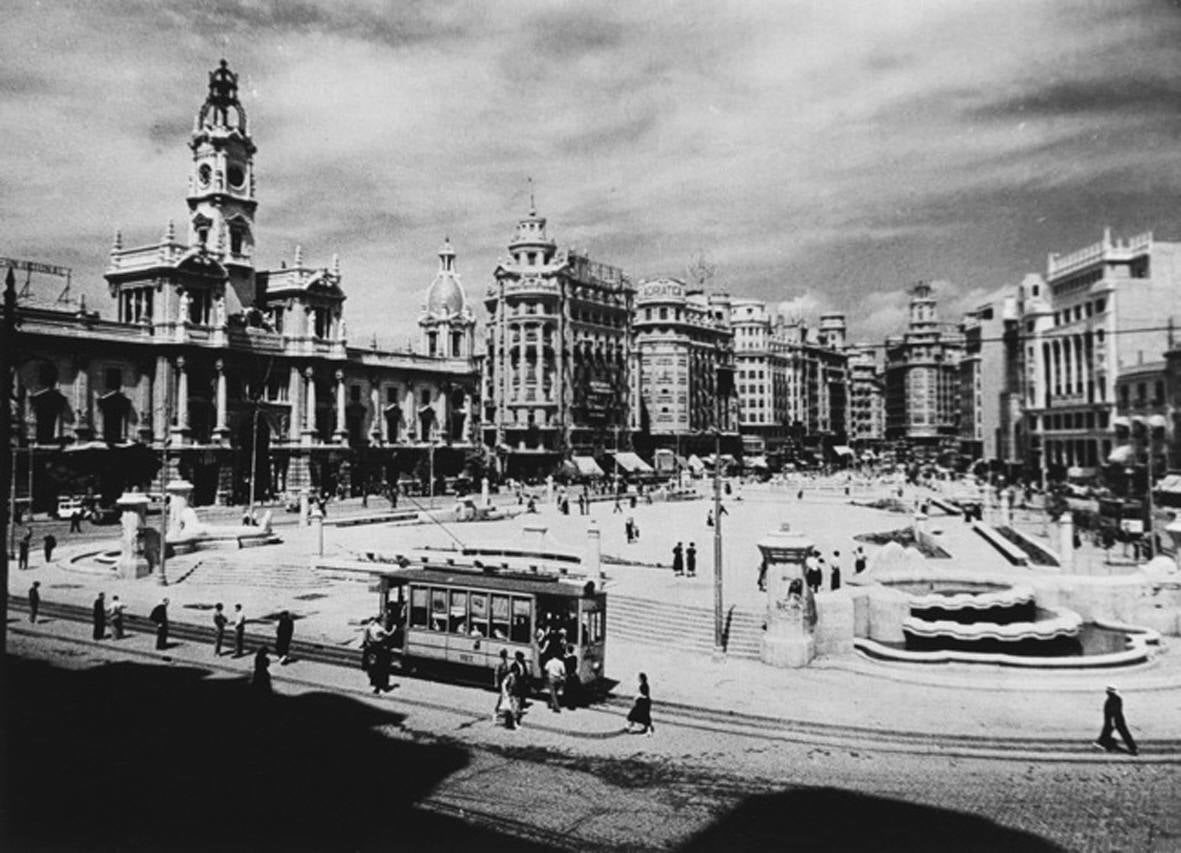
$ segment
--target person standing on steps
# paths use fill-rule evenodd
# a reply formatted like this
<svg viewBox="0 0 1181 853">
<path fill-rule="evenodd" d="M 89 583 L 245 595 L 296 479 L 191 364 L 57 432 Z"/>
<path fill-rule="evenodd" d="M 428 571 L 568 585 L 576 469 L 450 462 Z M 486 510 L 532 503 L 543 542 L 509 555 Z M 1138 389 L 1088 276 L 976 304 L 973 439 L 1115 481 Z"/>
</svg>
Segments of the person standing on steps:
<svg viewBox="0 0 1181 853">
<path fill-rule="evenodd" d="M 100 640 L 105 638 L 106 630 L 106 604 L 103 592 L 99 591 L 93 605 L 93 639 Z"/>
<path fill-rule="evenodd" d="M 219 602 L 215 606 L 213 617 L 212 617 L 215 628 L 215 639 L 214 646 L 215 656 L 220 657 L 225 634 L 225 630 L 228 623 L 228 619 L 224 613 L 224 609 L 223 604 Z"/>
<path fill-rule="evenodd" d="M 38 615 L 40 604 L 40 595 L 39 591 L 40 581 L 34 581 L 28 592 L 29 618 L 30 623 L 36 624 L 38 620 Z"/>
<path fill-rule="evenodd" d="M 161 603 L 155 606 L 149 616 L 150 620 L 157 625 L 156 650 L 166 650 L 168 647 L 168 618 L 167 609 L 169 602 L 169 598 L 163 598 Z"/>
<path fill-rule="evenodd" d="M 235 636 L 235 647 L 234 658 L 242 657 L 244 653 L 244 638 L 245 634 L 246 618 L 241 603 L 235 604 L 234 622 L 233 620 Z"/>
<path fill-rule="evenodd" d="M 683 552 L 682 543 L 678 541 L 673 550 L 673 557 L 672 568 L 674 575 L 678 577 L 683 576 L 684 572 Z"/>
<path fill-rule="evenodd" d="M 695 577 L 696 571 L 696 550 L 695 543 L 691 542 L 686 552 L 686 573 L 688 577 Z"/>
<path fill-rule="evenodd" d="M 1104 723 L 1100 734 L 1095 743 L 1097 747 L 1110 751 L 1116 750 L 1116 744 L 1112 736 L 1113 728 L 1118 731 L 1129 753 L 1134 756 L 1138 755 L 1138 748 L 1132 736 L 1127 727 L 1122 708 L 1122 700 L 1115 686 L 1106 687 L 1107 697 L 1104 704 Z"/>
<path fill-rule="evenodd" d="M 281 614 L 277 623 L 275 652 L 281 665 L 287 665 L 290 659 L 289 654 L 294 628 L 294 621 L 289 612 L 285 610 Z"/>
</svg>

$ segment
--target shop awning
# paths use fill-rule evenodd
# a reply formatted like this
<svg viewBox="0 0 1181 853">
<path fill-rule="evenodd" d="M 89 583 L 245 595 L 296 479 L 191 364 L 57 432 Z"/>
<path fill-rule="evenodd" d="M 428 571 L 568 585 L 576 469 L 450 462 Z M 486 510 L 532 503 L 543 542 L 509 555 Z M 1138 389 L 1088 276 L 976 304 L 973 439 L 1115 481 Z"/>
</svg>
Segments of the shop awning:
<svg viewBox="0 0 1181 853">
<path fill-rule="evenodd" d="M 854 452 L 850 447 L 843 445 L 835 445 L 832 449 L 838 456 L 853 456 Z"/>
<path fill-rule="evenodd" d="M 593 457 L 585 456 L 573 456 L 572 459 L 580 475 L 587 477 L 600 477 L 605 474 Z"/>
<path fill-rule="evenodd" d="M 621 451 L 614 453 L 614 458 L 618 465 L 627 472 L 632 473 L 637 472 L 644 473 L 653 472 L 652 467 L 645 462 L 635 452 Z"/>
<path fill-rule="evenodd" d="M 1131 445 L 1122 445 L 1113 449 L 1108 458 L 1108 463 L 1119 464 L 1127 464 L 1133 459 L 1134 451 Z"/>
</svg>

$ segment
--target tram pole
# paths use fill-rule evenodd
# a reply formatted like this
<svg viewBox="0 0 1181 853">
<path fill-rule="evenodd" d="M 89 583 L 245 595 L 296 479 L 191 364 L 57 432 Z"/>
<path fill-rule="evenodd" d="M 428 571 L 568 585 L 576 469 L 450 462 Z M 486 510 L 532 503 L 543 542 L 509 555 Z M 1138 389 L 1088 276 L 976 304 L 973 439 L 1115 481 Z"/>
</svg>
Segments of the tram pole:
<svg viewBox="0 0 1181 853">
<path fill-rule="evenodd" d="M 161 467 L 160 471 L 161 505 L 161 513 L 157 581 L 158 585 L 167 586 L 168 582 L 166 573 L 167 545 L 166 539 L 168 526 L 169 502 L 167 489 L 168 467 L 168 443 L 170 439 L 172 415 L 171 396 L 173 383 L 170 370 L 168 380 L 165 384 L 164 393 L 164 427 L 161 439 Z"/>
<path fill-rule="evenodd" d="M 721 658 L 724 654 L 723 629 L 723 589 L 722 566 L 723 556 L 721 486 L 721 434 L 720 429 L 715 432 L 716 443 L 714 465 L 714 574 L 713 582 L 714 602 L 714 658 Z"/>
<path fill-rule="evenodd" d="M 3 301 L 4 314 L 0 339 L 0 402 L 4 403 L 0 415 L 0 483 L 0 487 L 15 489 L 15 451 L 10 455 L 8 451 L 13 432 L 12 413 L 13 368 L 17 361 L 14 351 L 17 342 L 16 331 L 16 295 L 14 274 L 11 265 L 7 271 Z M 6 691 L 8 587 L 10 565 L 8 552 L 0 550 L 0 618 L 0 688 Z M 4 514 L 3 521 L 15 531 L 15 514 L 0 502 L 0 513 Z"/>
</svg>

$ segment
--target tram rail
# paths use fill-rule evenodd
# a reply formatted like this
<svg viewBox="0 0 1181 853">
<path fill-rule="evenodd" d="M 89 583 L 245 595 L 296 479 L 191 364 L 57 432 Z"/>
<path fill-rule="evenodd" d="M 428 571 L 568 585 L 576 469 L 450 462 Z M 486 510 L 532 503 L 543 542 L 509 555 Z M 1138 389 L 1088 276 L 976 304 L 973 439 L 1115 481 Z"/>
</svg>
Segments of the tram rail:
<svg viewBox="0 0 1181 853">
<path fill-rule="evenodd" d="M 1062 761 L 1120 759 L 1126 756 L 1096 754 L 1088 738 L 1046 737 L 987 737 L 960 734 L 919 732 L 828 723 L 719 710 L 663 700 L 659 702 L 660 720 L 664 725 L 833 748 L 929 754 L 951 757 L 1013 760 L 1016 756 L 1040 761 Z M 360 670 L 360 648 L 293 639 L 290 654 L 295 659 Z M 1181 764 L 1181 739 L 1154 740 L 1136 762 Z M 87 624 L 93 619 L 90 607 L 42 600 L 39 611 L 40 615 Z M 214 628 L 185 622 L 169 621 L 169 637 L 210 645 L 215 640 Z M 125 631 L 153 635 L 157 627 L 147 617 L 129 614 L 124 617 Z M 627 710 L 632 700 L 609 693 L 595 703 L 594 708 Z M 246 631 L 247 646 L 273 645 L 273 635 Z M 10 610 L 29 612 L 25 597 L 9 597 Z M 486 682 L 458 678 L 451 682 L 489 688 Z M 290 680 L 311 684 L 302 678 Z M 409 673 L 400 673 L 404 677 L 415 677 Z"/>
</svg>

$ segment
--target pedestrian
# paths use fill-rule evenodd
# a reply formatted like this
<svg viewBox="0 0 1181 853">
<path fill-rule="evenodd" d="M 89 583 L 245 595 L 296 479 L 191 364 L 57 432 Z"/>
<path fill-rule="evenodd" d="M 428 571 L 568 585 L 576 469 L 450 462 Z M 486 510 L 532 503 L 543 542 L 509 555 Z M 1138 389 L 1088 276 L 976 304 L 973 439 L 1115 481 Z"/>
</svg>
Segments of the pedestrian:
<svg viewBox="0 0 1181 853">
<path fill-rule="evenodd" d="M 581 703 L 582 685 L 578 670 L 579 661 L 575 651 L 575 645 L 568 644 L 563 661 L 565 669 L 565 676 L 563 690 L 563 697 L 565 708 L 572 710 L 578 707 Z"/>
<path fill-rule="evenodd" d="M 637 733 L 645 734 L 649 736 L 655 731 L 651 716 L 651 705 L 650 690 L 646 673 L 639 673 L 637 694 L 632 707 L 628 714 L 626 732 L 633 733 L 632 725 L 641 726 Z"/>
<path fill-rule="evenodd" d="M 520 718 L 519 703 L 517 698 L 518 682 L 518 672 L 515 665 L 510 665 L 504 677 L 501 681 L 499 698 L 496 708 L 496 717 L 503 719 L 506 729 L 515 730 L 519 726 Z M 502 654 L 507 660 L 507 651 L 502 649 Z"/>
<path fill-rule="evenodd" d="M 830 576 L 830 587 L 834 592 L 840 588 L 841 578 L 840 551 L 834 551 L 831 565 Z"/>
<path fill-rule="evenodd" d="M 18 546 L 19 559 L 18 566 L 18 570 L 27 570 L 29 567 L 29 553 L 33 531 L 31 527 L 27 527 L 25 532 L 19 541 Z"/>
<path fill-rule="evenodd" d="M 612 514 L 618 513 L 622 513 L 622 506 L 620 500 L 620 496 L 618 490 L 616 490 L 614 498 L 614 503 L 613 507 Z"/>
<path fill-rule="evenodd" d="M 289 664 L 289 656 L 294 627 L 294 621 L 289 611 L 284 610 L 279 617 L 276 629 L 276 641 L 275 652 L 281 665 Z"/>
<path fill-rule="evenodd" d="M 52 559 L 52 553 L 56 546 L 57 541 L 54 535 L 51 533 L 45 536 L 43 540 L 43 550 L 46 564 L 50 563 Z"/>
<path fill-rule="evenodd" d="M 213 621 L 215 628 L 215 639 L 214 646 L 215 656 L 220 657 L 225 634 L 225 630 L 228 623 L 228 619 L 224 613 L 224 605 L 220 602 L 215 605 L 213 617 Z"/>
<path fill-rule="evenodd" d="M 493 683 L 498 695 L 492 718 L 494 723 L 500 719 L 505 707 L 504 688 L 504 682 L 509 676 L 511 667 L 509 662 L 507 649 L 501 648 L 499 654 L 499 661 L 494 671 Z"/>
<path fill-rule="evenodd" d="M 168 618 L 167 609 L 169 602 L 169 598 L 163 598 L 161 603 L 157 605 L 153 609 L 149 615 L 150 620 L 155 623 L 157 627 L 156 644 L 156 650 L 166 650 L 168 647 Z"/>
<path fill-rule="evenodd" d="M 524 710 L 528 703 L 528 698 L 531 688 L 532 678 L 529 666 L 522 651 L 516 651 L 512 666 L 515 672 L 515 678 L 513 679 L 514 701 L 513 707 L 516 725 L 520 727 Z"/>
<path fill-rule="evenodd" d="M 714 516 L 712 510 L 707 511 L 706 527 L 714 527 Z"/>
<path fill-rule="evenodd" d="M 383 626 L 380 618 L 376 616 L 370 619 L 365 627 L 362 640 L 362 659 L 361 666 L 364 671 L 368 672 L 372 663 L 372 658 L 377 646 L 387 640 L 387 633 Z"/>
<path fill-rule="evenodd" d="M 672 567 L 674 576 L 682 576 L 684 573 L 683 554 L 682 543 L 678 541 L 673 550 L 673 558 Z"/>
<path fill-rule="evenodd" d="M 544 667 L 547 682 L 549 707 L 554 713 L 560 713 L 561 709 L 559 697 L 562 691 L 566 670 L 562 654 L 555 654 L 548 659 Z"/>
<path fill-rule="evenodd" d="M 40 595 L 39 591 L 40 581 L 34 581 L 28 592 L 29 618 L 30 623 L 36 624 L 38 620 L 38 615 L 40 604 Z"/>
<path fill-rule="evenodd" d="M 1122 700 L 1115 686 L 1107 686 L 1106 691 L 1107 695 L 1104 705 L 1104 723 L 1100 734 L 1095 743 L 1097 747 L 1110 751 L 1116 750 L 1116 744 L 1112 736 L 1113 728 L 1118 731 L 1129 753 L 1134 756 L 1138 754 L 1138 749 L 1134 740 L 1127 727 L 1122 708 Z"/>
<path fill-rule="evenodd" d="M 804 491 L 801 487 L 797 493 L 797 500 L 802 501 L 804 495 Z"/>
<path fill-rule="evenodd" d="M 233 623 L 235 635 L 235 646 L 234 657 L 237 658 L 244 655 L 244 643 L 246 619 L 242 606 L 239 602 L 235 607 Z"/>
<path fill-rule="evenodd" d="M 864 551 L 860 546 L 855 550 L 854 561 L 854 568 L 855 574 L 860 574 L 866 569 L 867 561 Z"/>
<path fill-rule="evenodd" d="M 383 640 L 375 644 L 371 651 L 369 674 L 369 679 L 375 695 L 385 692 L 390 691 L 390 676 L 392 661 L 391 651 L 387 642 Z"/>
<path fill-rule="evenodd" d="M 691 542 L 686 552 L 686 572 L 688 577 L 695 577 L 696 571 L 696 555 L 697 553 L 695 543 Z"/>
<path fill-rule="evenodd" d="M 628 545 L 634 543 L 633 528 L 634 521 L 632 517 L 629 516 L 625 522 L 625 534 Z"/>
<path fill-rule="evenodd" d="M 762 560 L 758 571 L 757 584 L 759 591 L 766 591 L 766 578 L 768 567 L 766 559 Z"/>
<path fill-rule="evenodd" d="M 258 695 L 269 695 L 272 691 L 272 684 L 269 669 L 270 663 L 268 646 L 262 645 L 255 654 L 251 686 Z"/>
<path fill-rule="evenodd" d="M 93 639 L 98 640 L 104 639 L 106 634 L 106 604 L 103 592 L 99 591 L 93 605 Z"/>
<path fill-rule="evenodd" d="M 70 524 L 69 533 L 81 532 L 82 509 L 76 507 L 71 514 L 70 519 Z"/>
<path fill-rule="evenodd" d="M 124 635 L 124 605 L 120 600 L 118 594 L 112 597 L 108 613 L 108 620 L 112 628 L 112 635 L 115 640 L 123 639 Z"/>
<path fill-rule="evenodd" d="M 822 579 L 822 573 L 819 564 L 818 557 L 814 551 L 809 551 L 804 563 L 805 569 L 805 581 L 813 593 L 818 592 Z"/>
</svg>

